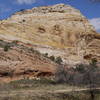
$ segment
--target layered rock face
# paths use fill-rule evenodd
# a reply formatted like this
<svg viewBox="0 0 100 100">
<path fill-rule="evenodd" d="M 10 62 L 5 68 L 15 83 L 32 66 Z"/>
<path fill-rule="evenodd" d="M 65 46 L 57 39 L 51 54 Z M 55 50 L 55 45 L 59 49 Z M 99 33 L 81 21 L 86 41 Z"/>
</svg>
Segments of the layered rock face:
<svg viewBox="0 0 100 100">
<path fill-rule="evenodd" d="M 37 77 L 49 77 L 53 76 L 56 71 L 58 65 L 49 59 L 40 54 L 39 52 L 31 48 L 25 46 L 21 44 L 22 45 L 15 44 L 11 42 L 0 41 L 0 82 L 6 81 L 7 82 L 11 81 L 12 80 L 26 79 L 25 78 L 33 79 Z M 8 44 L 9 42 L 10 48 L 9 47 L 8 51 L 4 50 L 4 47 L 2 47 Z"/>
<path fill-rule="evenodd" d="M 64 61 L 68 63 L 68 62 L 72 63 L 73 61 L 75 62 L 80 61 L 81 57 L 83 57 L 84 53 L 83 51 L 87 49 L 86 46 L 88 44 L 95 39 L 95 35 L 97 35 L 94 28 L 93 27 L 89 22 L 80 12 L 80 11 L 68 5 L 60 4 L 58 4 L 56 5 L 44 7 L 37 7 L 33 8 L 30 10 L 22 10 L 16 13 L 6 20 L 4 20 L 0 21 L 0 34 L 1 38 L 6 38 L 12 40 L 19 40 L 26 43 L 31 43 L 35 49 L 39 50 L 42 53 L 49 53 L 49 55 L 60 56 L 62 57 Z M 87 54 L 90 53 L 89 49 Z M 81 48 L 84 47 L 83 49 Z"/>
<path fill-rule="evenodd" d="M 72 6 L 61 4 L 59 4 L 57 5 L 45 7 L 34 8 L 30 10 L 24 10 L 16 13 L 9 18 L 9 19 L 1 21 L 0 24 L 0 33 L 1 33 L 14 36 L 27 40 L 31 41 L 33 43 L 44 45 L 49 45 L 51 46 L 63 48 L 64 47 L 73 46 L 76 40 L 78 39 L 80 33 L 81 34 L 94 34 L 94 28 L 90 25 L 88 21 L 79 11 L 74 8 L 70 7 Z"/>
</svg>

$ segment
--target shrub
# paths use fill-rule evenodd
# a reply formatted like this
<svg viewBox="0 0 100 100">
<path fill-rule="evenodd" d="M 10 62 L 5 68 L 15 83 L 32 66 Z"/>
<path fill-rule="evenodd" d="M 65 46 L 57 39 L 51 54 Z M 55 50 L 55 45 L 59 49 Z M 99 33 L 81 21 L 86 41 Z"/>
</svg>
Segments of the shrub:
<svg viewBox="0 0 100 100">
<path fill-rule="evenodd" d="M 25 22 L 25 19 L 23 19 L 22 22 Z"/>
<path fill-rule="evenodd" d="M 4 41 L 0 39 L 1 43 L 2 42 Z"/>
<path fill-rule="evenodd" d="M 53 61 L 55 61 L 55 57 L 53 56 L 48 57 Z"/>
<path fill-rule="evenodd" d="M 55 74 L 55 79 L 57 83 L 65 83 L 67 80 L 67 72 L 64 67 L 65 66 L 61 65 L 59 66 L 58 67 L 58 68 Z"/>
<path fill-rule="evenodd" d="M 81 64 L 78 65 L 77 64 L 75 70 L 79 72 L 80 73 L 84 73 L 85 71 L 85 65 Z"/>
<path fill-rule="evenodd" d="M 60 56 L 56 58 L 56 63 L 61 64 L 63 62 L 61 57 Z"/>
<path fill-rule="evenodd" d="M 75 75 L 73 71 L 73 70 L 70 69 L 70 70 L 65 67 L 67 66 L 65 66 L 61 64 L 62 65 L 59 65 L 57 70 L 55 74 L 55 79 L 56 83 L 63 83 L 72 84 L 73 83 L 74 75 Z"/>
<path fill-rule="evenodd" d="M 10 46 L 9 45 L 5 45 L 4 47 L 4 51 L 7 52 L 10 48 Z"/>
<path fill-rule="evenodd" d="M 41 53 L 39 51 L 32 48 L 28 49 L 33 53 L 35 53 L 39 55 L 41 55 Z"/>
<path fill-rule="evenodd" d="M 45 53 L 44 56 L 48 58 L 48 53 Z"/>
<path fill-rule="evenodd" d="M 15 40 L 11 42 L 16 45 L 16 43 L 17 45 L 19 41 L 18 40 Z"/>
<path fill-rule="evenodd" d="M 30 51 L 33 53 L 36 51 L 32 48 L 30 48 Z"/>
<path fill-rule="evenodd" d="M 95 66 L 97 62 L 97 59 L 95 58 L 93 58 L 90 63 L 90 64 Z"/>
<path fill-rule="evenodd" d="M 63 82 L 76 85 L 85 85 L 92 86 L 92 88 L 96 87 L 97 86 L 100 84 L 100 77 L 97 76 L 100 76 L 100 67 L 95 64 L 91 61 L 91 63 L 89 64 L 83 64 L 77 65 L 77 67 L 73 69 L 74 68 L 67 68 L 67 71 L 63 64 L 59 65 L 59 67 L 58 67 L 55 75 L 55 79 L 58 83 L 59 82 L 65 83 Z"/>
</svg>

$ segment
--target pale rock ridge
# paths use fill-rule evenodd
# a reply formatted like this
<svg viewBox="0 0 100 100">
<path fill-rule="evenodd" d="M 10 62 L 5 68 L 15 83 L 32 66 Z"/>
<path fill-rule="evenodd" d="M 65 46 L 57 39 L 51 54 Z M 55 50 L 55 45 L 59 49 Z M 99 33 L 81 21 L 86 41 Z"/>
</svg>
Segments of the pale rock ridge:
<svg viewBox="0 0 100 100">
<path fill-rule="evenodd" d="M 71 12 L 71 11 L 74 12 L 79 12 L 79 10 L 77 10 L 74 8 L 73 8 L 69 5 L 62 4 L 58 4 L 53 6 L 48 6 L 44 7 L 46 6 L 40 7 L 35 7 L 30 10 L 22 10 L 22 12 L 26 14 L 27 12 L 27 14 L 30 13 L 28 14 L 33 13 L 45 13 L 58 12 L 62 13 Z M 21 14 L 21 12 L 19 12 L 14 15 L 18 14 Z"/>
</svg>

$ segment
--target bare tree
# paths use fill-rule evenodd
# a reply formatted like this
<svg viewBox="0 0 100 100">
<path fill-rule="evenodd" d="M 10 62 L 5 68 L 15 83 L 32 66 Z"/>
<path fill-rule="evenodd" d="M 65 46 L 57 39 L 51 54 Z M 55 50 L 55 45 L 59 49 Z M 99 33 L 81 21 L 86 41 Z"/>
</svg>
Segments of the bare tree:
<svg viewBox="0 0 100 100">
<path fill-rule="evenodd" d="M 82 70 L 78 71 L 82 73 L 82 77 L 81 76 L 82 82 L 82 84 L 87 85 L 88 85 L 90 95 L 91 99 L 91 100 L 95 100 L 95 92 L 96 88 L 100 85 L 100 78 L 99 77 L 100 73 L 100 69 L 96 64 L 96 59 L 94 59 L 89 63 L 91 64 L 86 65 L 88 64 L 84 65 L 81 65 L 84 70 L 83 71 L 83 72 L 80 71 Z M 80 68 L 77 69 L 79 70 Z M 75 79 L 74 81 L 76 81 Z M 79 84 L 80 84 L 80 83 L 79 82 Z"/>
<path fill-rule="evenodd" d="M 56 82 L 59 83 L 65 83 L 75 86 L 83 85 L 88 86 L 88 91 L 90 95 L 91 99 L 91 100 L 95 100 L 95 91 L 98 87 L 99 85 L 100 87 L 100 76 L 99 78 L 100 74 L 100 67 L 96 65 L 98 64 L 97 63 L 96 59 L 94 59 L 88 64 L 81 64 L 76 66 L 78 67 L 74 68 L 70 68 L 68 69 L 63 65 L 61 65 L 59 66 L 55 75 Z M 71 90 L 74 91 L 75 91 L 75 89 Z"/>
</svg>

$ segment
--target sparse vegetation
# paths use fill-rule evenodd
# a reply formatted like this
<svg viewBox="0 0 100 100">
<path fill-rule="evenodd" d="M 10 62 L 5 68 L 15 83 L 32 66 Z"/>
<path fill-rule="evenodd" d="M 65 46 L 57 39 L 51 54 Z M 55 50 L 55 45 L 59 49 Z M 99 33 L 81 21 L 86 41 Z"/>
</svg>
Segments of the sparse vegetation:
<svg viewBox="0 0 100 100">
<path fill-rule="evenodd" d="M 55 79 L 57 83 L 67 83 L 67 82 L 69 75 L 67 75 L 68 72 L 67 71 L 63 65 L 59 65 L 59 66 L 56 73 L 55 74 Z"/>
<path fill-rule="evenodd" d="M 0 90 L 2 90 L 5 94 L 5 91 L 9 91 L 10 94 L 13 94 L 13 90 L 16 95 L 20 95 L 19 97 L 14 95 L 10 96 L 9 95 L 10 100 L 14 100 L 19 99 L 24 100 L 27 98 L 22 99 L 23 97 L 23 92 L 29 96 L 28 91 L 32 91 L 29 93 L 31 93 L 30 100 L 32 100 L 32 98 L 38 100 L 42 100 L 41 98 L 42 96 L 43 100 L 62 100 L 95 100 L 99 100 L 100 96 L 100 91 L 95 89 L 97 85 L 98 86 L 99 86 L 100 80 L 100 78 L 96 77 L 100 75 L 100 70 L 97 66 L 94 60 L 91 61 L 89 65 L 83 64 L 79 65 L 78 64 L 76 68 L 65 69 L 67 68 L 64 65 L 60 64 L 57 71 L 55 75 L 55 78 L 53 79 L 42 78 L 38 79 L 24 79 L 15 81 L 8 83 L 7 83 L 0 85 Z M 81 91 L 75 92 L 78 89 L 80 89 L 88 86 L 88 90 Z M 11 74 L 9 74 L 12 78 L 13 71 Z M 34 94 L 35 93 L 39 94 L 38 96 Z M 6 94 L 2 100 L 4 99 L 5 100 Z M 62 90 L 61 93 L 58 91 Z M 20 94 L 17 92 L 18 90 L 20 93 Z M 74 91 L 73 88 L 76 88 Z M 12 99 L 12 98 L 16 98 L 17 99 Z M 39 97 L 40 95 L 41 93 L 41 97 Z M 65 91 L 70 90 L 67 92 Z M 44 96 L 45 94 L 46 96 L 46 97 Z M 50 92 L 53 91 L 55 92 Z"/>
<path fill-rule="evenodd" d="M 12 40 L 12 44 L 13 44 L 17 45 L 19 41 L 18 40 L 14 40 L 13 42 Z"/>
<path fill-rule="evenodd" d="M 48 58 L 55 62 L 55 57 L 53 56 L 51 56 Z"/>
<path fill-rule="evenodd" d="M 97 61 L 94 57 L 90 63 L 91 64 L 80 64 L 75 67 L 77 68 L 71 68 L 67 69 L 62 63 L 63 62 L 61 57 L 50 56 L 49 58 L 48 53 L 46 53 L 45 52 L 44 57 L 46 57 L 57 63 L 59 66 L 54 79 L 53 78 L 49 80 L 50 79 L 42 79 L 36 80 L 24 79 L 17 81 L 11 82 L 7 84 L 1 86 L 0 89 L 0 90 L 5 91 L 5 90 L 10 91 L 18 91 L 22 90 L 26 91 L 27 90 L 31 90 L 35 91 L 39 90 L 39 94 L 41 91 L 41 93 L 45 91 L 55 91 L 60 89 L 65 90 L 67 90 L 68 87 L 71 87 L 73 89 L 71 86 L 73 85 L 73 87 L 81 86 L 84 87 L 88 87 L 88 96 L 87 95 L 87 93 L 85 94 L 84 93 L 83 91 L 82 94 L 81 93 L 82 98 L 80 98 L 80 96 L 72 94 L 73 93 L 71 90 L 70 94 L 71 93 L 70 95 L 68 94 L 65 95 L 65 93 L 59 94 L 61 96 L 60 99 L 56 96 L 58 94 L 53 94 L 55 95 L 54 97 L 58 100 L 66 100 L 70 98 L 72 100 L 83 100 L 84 96 L 83 95 L 82 97 L 83 93 L 85 96 L 86 94 L 87 98 L 84 99 L 89 100 L 96 100 L 96 95 L 97 95 L 94 90 L 95 88 L 99 86 L 100 82 L 100 77 L 97 76 L 100 76 L 100 69 L 97 65 Z M 32 48 L 28 49 L 25 49 L 30 51 L 30 50 L 34 53 L 38 54 L 42 54 L 39 51 L 35 50 Z M 9 43 L 5 43 L 5 51 L 8 51 L 10 47 L 11 44 Z M 5 76 L 10 76 L 11 79 L 13 75 L 13 71 L 10 73 L 5 73 L 4 72 Z M 52 98 L 47 97 L 49 98 L 45 98 L 45 100 L 51 99 Z M 13 42 L 15 45 L 17 41 L 13 41 Z M 33 96 L 29 98 L 31 99 L 32 97 L 34 98 Z M 44 100 L 44 96 L 43 95 L 43 100 Z M 25 48 L 24 46 L 21 47 Z M 48 95 L 51 96 L 51 94 Z M 99 95 L 98 99 L 100 97 Z M 19 98 L 17 97 L 16 97 L 17 99 Z M 48 94 L 43 94 L 46 95 Z M 9 99 L 11 100 L 11 98 Z M 65 99 L 62 99 L 63 98 Z"/>
<path fill-rule="evenodd" d="M 48 53 L 45 53 L 44 56 L 48 58 Z"/>
<path fill-rule="evenodd" d="M 80 64 L 76 66 L 75 70 L 79 72 L 80 73 L 84 73 L 85 71 L 85 66 L 86 65 Z"/>
<path fill-rule="evenodd" d="M 59 57 L 61 56 L 57 57 L 55 61 L 56 63 L 61 64 L 63 61 L 61 57 Z"/>
<path fill-rule="evenodd" d="M 0 39 L 1 43 L 2 42 L 4 41 Z"/>
<path fill-rule="evenodd" d="M 74 69 L 65 70 L 67 69 L 63 67 L 65 66 L 62 65 L 59 67 L 55 76 L 56 76 L 55 78 L 57 83 L 62 83 L 73 84 L 75 86 L 80 86 L 78 85 L 87 86 L 89 88 L 89 92 L 90 94 L 91 100 L 95 100 L 95 89 L 100 86 L 100 76 L 99 78 L 100 74 L 100 66 L 99 68 L 96 64 L 97 60 L 95 59 L 91 59 L 93 60 L 89 63 L 91 64 L 81 64 L 79 65 Z"/>
<path fill-rule="evenodd" d="M 29 50 L 33 53 L 35 53 L 39 55 L 42 55 L 39 51 L 34 49 L 35 48 L 30 48 Z"/>
<path fill-rule="evenodd" d="M 61 57 L 59 56 L 60 57 L 56 57 L 53 55 L 49 57 L 47 52 L 46 54 L 45 52 L 44 57 L 48 58 L 58 64 L 62 64 L 63 61 Z"/>
<path fill-rule="evenodd" d="M 4 46 L 4 51 L 7 52 L 10 48 L 10 46 L 8 44 Z"/>
<path fill-rule="evenodd" d="M 27 20 L 23 19 L 22 22 L 25 22 Z"/>
<path fill-rule="evenodd" d="M 65 82 L 70 83 L 75 83 L 77 85 L 81 85 L 81 84 L 85 85 L 89 85 L 90 80 L 90 78 L 92 82 L 93 81 L 91 84 L 99 85 L 100 81 L 100 78 L 97 76 L 100 76 L 100 69 L 96 64 L 96 62 L 95 64 L 93 59 L 90 63 L 91 64 L 81 64 L 76 66 L 76 68 L 71 68 L 67 69 L 63 66 L 65 65 L 60 65 L 58 68 L 56 75 L 57 80 L 59 80 L 63 79 Z"/>
<path fill-rule="evenodd" d="M 31 53 L 33 53 L 36 51 L 32 48 L 29 49 L 33 52 Z"/>
<path fill-rule="evenodd" d="M 89 91 L 71 91 L 73 90 L 73 86 L 71 86 L 64 84 L 54 84 L 54 81 L 46 79 L 37 80 L 33 79 L 35 80 L 24 79 L 26 80 L 23 79 L 23 80 L 16 81 L 8 83 L 0 84 L 0 100 L 91 100 L 89 93 Z M 95 92 L 96 96 L 95 94 L 95 100 L 99 100 L 100 98 L 100 92 L 99 90 Z M 78 87 L 78 88 L 76 87 L 76 89 L 82 89 Z M 66 91 L 61 91 L 64 90 Z"/>
</svg>

